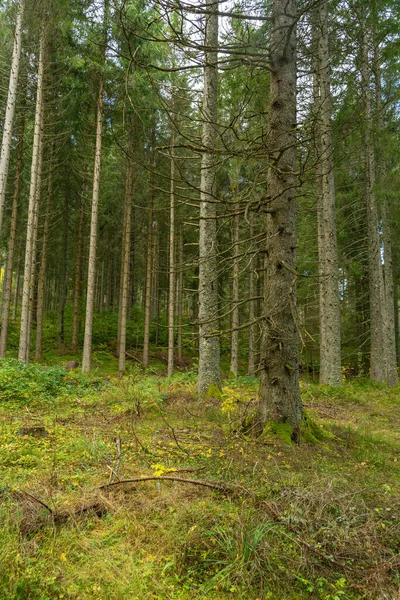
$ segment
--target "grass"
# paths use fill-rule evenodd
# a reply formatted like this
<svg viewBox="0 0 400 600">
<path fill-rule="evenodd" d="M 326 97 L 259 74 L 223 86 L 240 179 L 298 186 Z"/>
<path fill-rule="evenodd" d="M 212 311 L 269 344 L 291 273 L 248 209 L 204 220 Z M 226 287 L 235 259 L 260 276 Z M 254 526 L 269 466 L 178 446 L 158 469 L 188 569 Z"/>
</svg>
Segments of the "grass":
<svg viewBox="0 0 400 600">
<path fill-rule="evenodd" d="M 399 598 L 400 574 L 400 497 L 399 392 L 359 381 L 345 383 L 340 391 L 302 382 L 302 395 L 309 415 L 325 433 L 319 443 L 291 447 L 275 435 L 253 438 L 250 428 L 241 427 L 254 410 L 258 382 L 250 377 L 226 380 L 221 401 L 212 400 L 200 405 L 195 396 L 196 379 L 194 373 L 179 373 L 170 379 L 144 373 L 134 366 L 122 380 L 109 371 L 106 382 L 73 374 L 60 376 L 60 369 L 32 366 L 31 380 L 21 379 L 23 393 L 10 394 L 13 369 L 19 368 L 14 361 L 5 361 L 0 368 L 0 511 L 1 531 L 0 558 L 0 599 L 50 600 L 197 599 L 318 599 L 322 600 Z M 159 480 L 99 489 L 111 479 L 173 475 L 177 477 L 227 483 L 231 488 L 225 493 L 190 484 Z M 44 436 L 19 435 L 30 427 L 43 427 Z M 54 511 L 52 517 L 37 498 Z M 118 462 L 117 438 L 121 445 L 121 456 Z"/>
</svg>

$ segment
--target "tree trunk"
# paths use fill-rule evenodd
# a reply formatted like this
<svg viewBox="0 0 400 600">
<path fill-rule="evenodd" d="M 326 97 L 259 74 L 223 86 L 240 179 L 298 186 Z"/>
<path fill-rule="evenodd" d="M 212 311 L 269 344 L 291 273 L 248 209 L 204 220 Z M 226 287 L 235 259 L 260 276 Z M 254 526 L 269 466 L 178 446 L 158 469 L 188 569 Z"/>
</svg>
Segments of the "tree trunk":
<svg viewBox="0 0 400 600">
<path fill-rule="evenodd" d="M 86 175 L 85 173 L 82 188 L 82 193 L 80 211 L 79 221 L 78 236 L 75 267 L 74 282 L 73 316 L 72 331 L 72 351 L 75 353 L 78 349 L 79 321 L 79 310 L 81 290 L 82 265 L 83 247 L 83 237 L 84 215 L 84 201 L 86 190 Z"/>
<path fill-rule="evenodd" d="M 398 385 L 397 354 L 395 316 L 395 301 L 392 244 L 390 226 L 390 222 L 389 201 L 388 196 L 384 191 L 381 201 L 381 224 L 384 253 L 384 263 L 383 267 L 384 283 L 384 294 L 385 298 L 384 309 L 384 313 L 385 329 L 383 333 L 384 339 L 383 345 L 386 352 L 386 378 L 387 384 L 391 387 Z M 378 141 L 377 139 L 378 156 L 377 167 L 378 177 L 381 183 L 386 174 L 384 138 L 383 111 L 381 80 L 381 60 L 379 52 L 379 44 L 375 44 L 374 52 L 375 80 L 376 93 L 377 127 Z"/>
<path fill-rule="evenodd" d="M 386 194 L 382 200 L 381 217 L 384 251 L 384 281 L 385 303 L 386 314 L 385 317 L 385 332 L 386 366 L 386 381 L 389 386 L 394 388 L 398 383 L 397 359 L 396 342 L 395 313 L 395 304 L 393 268 L 393 261 L 388 200 Z"/>
<path fill-rule="evenodd" d="M 174 132 L 172 129 L 170 144 L 170 212 L 169 235 L 169 286 L 168 309 L 168 355 L 167 376 L 172 377 L 174 370 L 174 329 L 175 307 L 175 167 L 173 154 L 174 148 Z"/>
<path fill-rule="evenodd" d="M 18 9 L 11 66 L 7 101 L 4 122 L 3 134 L 0 158 L 0 232 L 1 234 L 5 202 L 8 171 L 12 140 L 12 127 L 16 104 L 21 50 L 23 27 L 22 27 L 25 4 L 25 0 L 20 0 Z"/>
<path fill-rule="evenodd" d="M 177 320 L 178 329 L 177 336 L 177 357 L 179 362 L 183 361 L 182 360 L 182 343 L 183 333 L 182 329 L 183 321 L 183 275 L 184 261 L 183 254 L 184 250 L 183 241 L 183 224 L 180 229 L 179 244 L 179 275 L 178 279 Z"/>
<path fill-rule="evenodd" d="M 143 346 L 143 356 L 142 361 L 144 369 L 148 367 L 149 359 L 150 326 L 152 302 L 152 281 L 153 277 L 152 268 L 153 242 L 153 216 L 154 194 L 154 181 L 155 159 L 155 126 L 152 133 L 151 163 L 150 170 L 149 193 L 149 210 L 147 236 L 146 276 L 144 301 L 145 307 L 144 335 Z"/>
<path fill-rule="evenodd" d="M 206 0 L 205 49 L 204 85 L 202 115 L 202 145 L 203 149 L 201 161 L 199 242 L 199 356 L 198 389 L 199 396 L 204 397 L 213 392 L 213 388 L 221 389 L 220 373 L 220 347 L 218 331 L 217 246 L 216 200 L 216 158 L 218 83 L 218 56 L 217 52 L 218 44 L 218 1 L 212 0 Z"/>
<path fill-rule="evenodd" d="M 272 6 L 271 62 L 269 112 L 269 155 L 267 208 L 270 212 L 267 224 L 267 242 L 265 266 L 266 290 L 263 307 L 263 332 L 261 349 L 259 418 L 262 429 L 268 421 L 288 424 L 291 428 L 293 441 L 300 442 L 300 424 L 302 417 L 302 408 L 299 385 L 298 354 L 298 338 L 296 326 L 296 218 L 296 62 L 296 22 L 297 8 L 295 0 L 274 0 Z"/>
<path fill-rule="evenodd" d="M 18 257 L 16 273 L 15 278 L 15 282 L 14 299 L 13 304 L 12 321 L 16 321 L 19 300 L 20 284 L 21 261 L 21 255 L 18 256 Z"/>
<path fill-rule="evenodd" d="M 50 223 L 50 209 L 52 193 L 54 163 L 53 161 L 54 145 L 53 141 L 52 150 L 52 154 L 50 158 L 50 169 L 48 183 L 46 207 L 43 236 L 41 262 L 39 271 L 38 280 L 37 305 L 36 312 L 36 337 L 35 360 L 41 359 L 42 353 L 43 327 L 45 293 L 45 286 L 47 266 L 47 253 Z"/>
<path fill-rule="evenodd" d="M 13 264 L 15 249 L 18 211 L 18 206 L 20 190 L 23 156 L 24 134 L 24 129 L 25 113 L 23 108 L 21 113 L 20 126 L 20 134 L 18 142 L 16 161 L 16 170 L 12 209 L 8 250 L 7 261 L 6 275 L 3 298 L 2 313 L 2 321 L 0 337 L 0 357 L 5 357 L 6 353 L 8 329 L 10 307 L 11 301 Z"/>
<path fill-rule="evenodd" d="M 237 378 L 238 372 L 239 348 L 239 308 L 238 304 L 239 300 L 239 214 L 235 214 L 233 218 L 233 254 L 232 305 L 232 325 L 231 348 L 230 372 Z M 235 210 L 239 210 L 237 206 Z"/>
<path fill-rule="evenodd" d="M 254 322 L 255 314 L 255 300 L 253 299 L 255 295 L 254 274 L 254 266 L 253 262 L 254 256 L 253 254 L 250 261 L 249 280 L 249 294 L 250 298 L 249 307 L 249 324 L 250 322 L 249 330 L 248 353 L 248 373 L 251 377 L 255 375 L 255 326 Z M 251 244 L 253 244 L 254 228 L 252 224 L 250 226 L 250 236 Z"/>
<path fill-rule="evenodd" d="M 132 216 L 132 193 L 133 189 L 132 176 L 132 162 L 128 157 L 127 161 L 126 174 L 125 205 L 124 210 L 124 225 L 123 246 L 122 250 L 123 256 L 123 262 L 121 275 L 122 285 L 122 291 L 120 309 L 120 316 L 119 321 L 120 325 L 118 355 L 119 353 L 119 373 L 125 373 L 126 351 L 126 334 L 127 320 L 129 301 L 129 287 L 130 265 L 131 220 Z"/>
<path fill-rule="evenodd" d="M 45 41 L 45 29 L 43 24 L 40 39 L 40 47 L 37 82 L 37 93 L 35 115 L 34 134 L 30 184 L 25 259 L 23 283 L 19 351 L 18 356 L 19 360 L 27 362 L 29 354 L 29 336 L 32 282 L 34 271 L 34 259 L 37 224 L 38 206 L 40 191 L 41 168 L 43 145 L 44 105 L 44 79 Z"/>
<path fill-rule="evenodd" d="M 363 18 L 362 29 L 361 52 L 361 67 L 364 119 L 364 126 L 365 194 L 367 217 L 368 239 L 368 263 L 369 285 L 370 315 L 370 375 L 372 380 L 382 382 L 386 381 L 386 350 L 384 346 L 383 332 L 385 328 L 383 309 L 384 303 L 384 285 L 380 241 L 378 211 L 375 193 L 375 158 L 372 135 L 372 108 L 370 82 L 368 39 L 365 22 Z"/>
<path fill-rule="evenodd" d="M 60 282 L 59 305 L 58 337 L 59 344 L 64 345 L 65 341 L 65 328 L 64 323 L 65 309 L 67 297 L 68 273 L 68 239 L 69 217 L 69 182 L 67 177 L 66 186 L 64 193 L 63 227 L 63 243 L 61 261 L 61 273 Z"/>
<path fill-rule="evenodd" d="M 93 319 L 95 295 L 96 273 L 97 226 L 98 217 L 100 175 L 102 143 L 103 96 L 103 88 L 104 82 L 103 69 L 105 61 L 105 57 L 107 38 L 106 22 L 107 0 L 105 0 L 104 7 L 104 37 L 100 65 L 100 72 L 97 104 L 96 127 L 96 139 L 93 181 L 92 204 L 89 249 L 87 291 L 85 325 L 84 341 L 82 363 L 82 373 L 90 372 Z"/>
<path fill-rule="evenodd" d="M 330 60 L 328 34 L 328 6 L 326 1 L 319 2 L 317 24 L 317 86 L 318 90 L 316 134 L 318 153 L 318 163 L 317 172 L 319 192 L 317 206 L 318 231 L 319 275 L 320 349 L 320 383 L 337 386 L 342 384 L 341 369 L 340 315 L 338 259 L 336 225 L 335 192 L 331 114 L 330 67 Z"/>
</svg>

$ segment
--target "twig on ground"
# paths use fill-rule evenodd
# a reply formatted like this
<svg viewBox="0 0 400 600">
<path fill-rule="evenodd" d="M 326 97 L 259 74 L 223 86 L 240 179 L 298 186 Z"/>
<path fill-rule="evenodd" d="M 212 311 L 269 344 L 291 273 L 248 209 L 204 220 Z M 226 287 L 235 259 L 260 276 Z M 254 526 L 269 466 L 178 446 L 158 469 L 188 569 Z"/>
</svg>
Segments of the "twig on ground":
<svg viewBox="0 0 400 600">
<path fill-rule="evenodd" d="M 23 491 L 16 491 L 12 493 L 16 496 L 24 496 L 29 498 L 35 502 L 39 504 L 49 511 L 50 514 L 54 515 L 53 511 L 49 506 L 39 499 L 31 494 L 27 492 Z"/>
<path fill-rule="evenodd" d="M 122 480 L 108 484 L 104 484 L 97 489 L 107 489 L 114 486 L 132 483 L 138 483 L 148 481 L 173 481 L 190 484 L 202 486 L 221 491 L 228 491 L 231 489 L 230 486 L 222 484 L 218 484 L 199 480 L 187 479 L 179 477 L 169 476 L 147 476 L 143 477 L 139 477 L 130 479 Z"/>
<path fill-rule="evenodd" d="M 177 446 L 180 450 L 188 455 L 190 454 L 189 451 L 184 448 L 180 443 L 176 436 L 174 428 L 170 425 L 163 415 L 161 413 L 161 417 L 164 422 L 171 431 L 172 433 L 173 438 Z"/>
</svg>

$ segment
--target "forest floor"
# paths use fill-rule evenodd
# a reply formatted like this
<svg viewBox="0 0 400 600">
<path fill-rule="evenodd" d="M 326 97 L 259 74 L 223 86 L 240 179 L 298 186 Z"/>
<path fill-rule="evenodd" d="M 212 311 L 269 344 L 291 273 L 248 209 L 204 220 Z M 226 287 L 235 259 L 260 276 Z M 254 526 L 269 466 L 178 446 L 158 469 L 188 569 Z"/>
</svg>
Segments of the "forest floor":
<svg viewBox="0 0 400 600">
<path fill-rule="evenodd" d="M 389 390 L 361 379 L 346 382 L 340 390 L 302 382 L 302 397 L 309 415 L 318 426 L 318 440 L 293 447 L 275 435 L 253 437 L 251 427 L 243 427 L 255 405 L 258 382 L 248 377 L 226 380 L 222 399 L 199 403 L 195 396 L 195 373 L 180 373 L 169 379 L 132 367 L 127 377 L 88 378 L 73 372 L 67 375 L 62 368 L 22 367 L 15 361 L 5 361 L 0 368 L 0 509 L 1 531 L 0 558 L 0 600 L 107 599 L 292 599 L 313 598 L 327 600 L 372 598 L 396 600 L 400 598 L 400 389 Z M 123 480 L 148 477 L 152 479 L 130 483 Z"/>
</svg>

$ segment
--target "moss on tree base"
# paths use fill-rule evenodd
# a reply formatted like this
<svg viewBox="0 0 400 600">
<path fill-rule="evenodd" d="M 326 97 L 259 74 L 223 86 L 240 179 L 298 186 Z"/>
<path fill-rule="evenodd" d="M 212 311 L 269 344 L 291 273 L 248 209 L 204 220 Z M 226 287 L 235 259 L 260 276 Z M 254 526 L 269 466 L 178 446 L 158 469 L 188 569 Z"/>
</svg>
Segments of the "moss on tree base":
<svg viewBox="0 0 400 600">
<path fill-rule="evenodd" d="M 305 410 L 304 415 L 300 425 L 300 442 L 303 443 L 316 445 L 330 437 L 330 434 L 322 429 L 309 415 Z M 269 420 L 265 426 L 262 435 L 267 437 L 272 436 L 276 436 L 285 443 L 291 446 L 293 443 L 293 437 L 294 429 L 292 425 L 288 423 Z"/>
<path fill-rule="evenodd" d="M 203 397 L 207 399 L 222 399 L 222 392 L 220 387 L 216 383 L 212 383 L 208 388 L 206 393 Z"/>
</svg>

